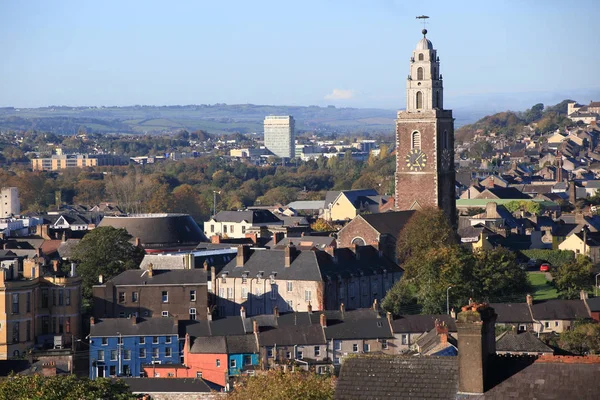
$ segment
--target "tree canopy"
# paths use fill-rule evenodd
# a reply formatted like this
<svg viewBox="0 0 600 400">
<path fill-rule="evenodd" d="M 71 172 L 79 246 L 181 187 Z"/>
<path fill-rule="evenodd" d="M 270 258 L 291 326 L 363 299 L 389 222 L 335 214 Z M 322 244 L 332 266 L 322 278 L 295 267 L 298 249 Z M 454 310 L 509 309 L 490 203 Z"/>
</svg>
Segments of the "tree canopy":
<svg viewBox="0 0 600 400">
<path fill-rule="evenodd" d="M 311 371 L 296 370 L 295 372 L 285 372 L 281 370 L 270 370 L 265 373 L 261 373 L 254 376 L 249 376 L 241 378 L 235 386 L 234 390 L 229 394 L 228 399 L 233 400 L 326 400 L 333 399 L 335 388 L 335 378 L 328 375 L 318 375 Z"/>
<path fill-rule="evenodd" d="M 588 256 L 578 255 L 575 260 L 564 264 L 555 269 L 552 273 L 553 277 L 553 282 L 557 289 L 561 298 L 570 299 L 575 299 L 579 298 L 581 290 L 586 290 L 590 289 L 593 283 L 592 268 L 592 263 Z"/>
<path fill-rule="evenodd" d="M 573 329 L 565 331 L 560 334 L 559 346 L 563 349 L 578 355 L 595 354 L 600 354 L 600 325 L 596 322 L 577 322 Z"/>
</svg>

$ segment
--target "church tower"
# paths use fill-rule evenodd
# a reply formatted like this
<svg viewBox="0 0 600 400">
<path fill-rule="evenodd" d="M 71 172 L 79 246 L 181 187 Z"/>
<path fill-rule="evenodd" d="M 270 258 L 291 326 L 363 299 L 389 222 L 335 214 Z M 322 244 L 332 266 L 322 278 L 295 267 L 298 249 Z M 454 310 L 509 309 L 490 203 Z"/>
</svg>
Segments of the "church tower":
<svg viewBox="0 0 600 400">
<path fill-rule="evenodd" d="M 398 111 L 396 123 L 396 190 L 395 194 L 396 208 L 400 210 L 420 209 L 431 206 L 441 208 L 449 218 L 452 226 L 456 227 L 456 209 L 454 151 L 454 122 L 451 110 L 443 110 L 443 84 L 439 58 L 430 40 L 426 39 L 427 29 L 422 29 L 423 37 L 418 43 L 410 60 L 410 73 L 407 80 L 407 89 L 406 110 Z"/>
</svg>

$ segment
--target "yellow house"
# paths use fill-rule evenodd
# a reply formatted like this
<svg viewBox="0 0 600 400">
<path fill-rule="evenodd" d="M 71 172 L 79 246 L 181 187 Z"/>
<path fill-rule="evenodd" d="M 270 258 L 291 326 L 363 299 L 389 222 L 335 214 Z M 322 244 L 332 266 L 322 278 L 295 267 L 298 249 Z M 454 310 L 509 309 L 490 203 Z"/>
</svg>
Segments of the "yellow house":
<svg viewBox="0 0 600 400">
<path fill-rule="evenodd" d="M 0 360 L 21 357 L 36 344 L 55 346 L 70 346 L 74 338 L 80 337 L 81 279 L 74 275 L 74 264 L 70 273 L 66 274 L 59 270 L 57 261 L 49 269 L 42 259 L 20 259 L 16 257 L 12 260 L 3 260 L 0 272 Z"/>
<path fill-rule="evenodd" d="M 561 143 L 568 138 L 564 135 L 558 132 L 555 132 L 554 134 L 549 137 L 548 136 L 547 143 L 550 144 L 557 144 Z"/>
<path fill-rule="evenodd" d="M 351 220 L 358 215 L 364 213 L 376 213 L 380 212 L 381 207 L 393 201 L 391 196 L 384 195 L 380 195 L 373 189 L 363 190 L 333 191 L 327 192 L 322 218 L 331 221 L 344 221 Z"/>
<path fill-rule="evenodd" d="M 571 234 L 562 242 L 558 245 L 558 250 L 568 250 L 573 251 L 575 255 L 582 254 L 590 257 L 593 263 L 600 261 L 600 232 L 589 232 L 586 230 L 582 230 L 582 231 Z"/>
</svg>

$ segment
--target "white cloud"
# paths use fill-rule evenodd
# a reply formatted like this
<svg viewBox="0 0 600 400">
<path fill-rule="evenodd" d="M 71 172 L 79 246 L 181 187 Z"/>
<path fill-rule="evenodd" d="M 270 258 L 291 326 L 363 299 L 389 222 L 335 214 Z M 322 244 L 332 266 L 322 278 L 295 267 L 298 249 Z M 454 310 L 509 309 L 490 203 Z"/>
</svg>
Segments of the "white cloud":
<svg viewBox="0 0 600 400">
<path fill-rule="evenodd" d="M 352 90 L 339 89 L 335 88 L 331 93 L 326 95 L 324 98 L 326 100 L 345 100 L 350 99 L 354 97 L 354 91 Z"/>
</svg>

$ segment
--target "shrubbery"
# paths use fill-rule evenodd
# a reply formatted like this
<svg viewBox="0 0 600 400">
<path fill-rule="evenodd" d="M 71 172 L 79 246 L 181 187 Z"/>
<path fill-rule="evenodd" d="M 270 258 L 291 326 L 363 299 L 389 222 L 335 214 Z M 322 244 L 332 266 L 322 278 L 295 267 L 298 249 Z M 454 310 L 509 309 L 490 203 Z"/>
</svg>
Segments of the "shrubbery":
<svg viewBox="0 0 600 400">
<path fill-rule="evenodd" d="M 535 249 L 531 249 L 527 250 L 521 250 L 521 254 L 528 259 L 535 259 L 539 261 L 544 261 L 549 263 L 555 267 L 559 267 L 570 262 L 574 261 L 575 255 L 573 251 L 565 250 L 536 249 Z"/>
</svg>

